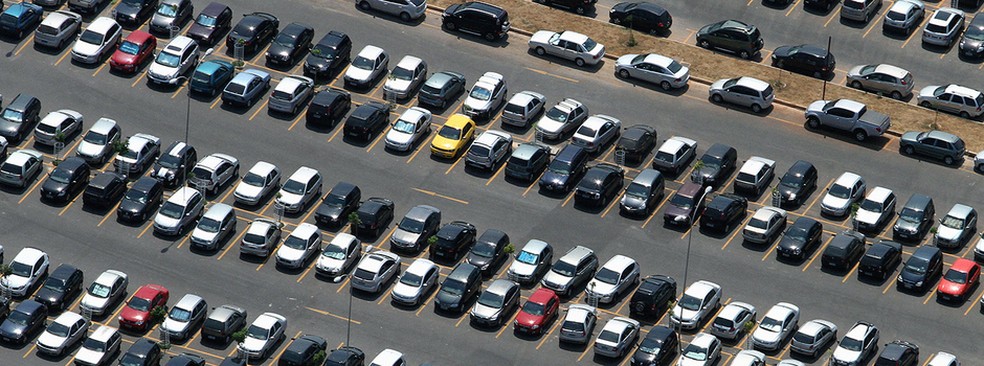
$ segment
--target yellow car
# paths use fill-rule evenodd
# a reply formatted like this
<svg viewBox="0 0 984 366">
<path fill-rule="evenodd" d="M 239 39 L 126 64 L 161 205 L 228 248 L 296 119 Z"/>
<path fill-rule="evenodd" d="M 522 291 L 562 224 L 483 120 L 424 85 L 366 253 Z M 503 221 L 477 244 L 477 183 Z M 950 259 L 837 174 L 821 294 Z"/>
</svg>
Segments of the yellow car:
<svg viewBox="0 0 984 366">
<path fill-rule="evenodd" d="M 433 139 L 431 146 L 431 151 L 433 155 L 444 158 L 454 158 L 468 147 L 468 143 L 472 140 L 476 126 L 475 122 L 470 118 L 462 114 L 454 114 L 448 120 Z"/>
</svg>

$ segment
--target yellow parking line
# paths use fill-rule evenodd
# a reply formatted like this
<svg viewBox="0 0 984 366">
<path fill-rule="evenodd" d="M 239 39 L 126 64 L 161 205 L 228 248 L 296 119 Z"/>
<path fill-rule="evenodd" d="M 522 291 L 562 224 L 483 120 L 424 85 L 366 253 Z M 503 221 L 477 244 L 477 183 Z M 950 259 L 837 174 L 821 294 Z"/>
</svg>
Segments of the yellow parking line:
<svg viewBox="0 0 984 366">
<path fill-rule="evenodd" d="M 210 109 L 214 109 L 215 106 L 219 104 L 222 100 L 221 97 L 217 97 L 215 101 L 210 105 Z"/>
<path fill-rule="evenodd" d="M 762 258 L 762 261 L 765 261 L 771 254 L 776 248 L 778 245 L 778 243 L 772 243 L 769 249 Z"/>
<path fill-rule="evenodd" d="M 32 343 L 30 347 L 26 353 L 24 354 L 22 358 L 25 359 L 32 353 L 33 353 L 36 348 L 36 343 Z"/>
<path fill-rule="evenodd" d="M 604 218 L 612 209 L 614 207 L 618 205 L 624 195 L 623 193 L 622 195 L 620 195 L 615 199 L 613 199 L 603 213 L 602 212 L 601 218 Z"/>
<path fill-rule="evenodd" d="M 931 16 L 924 16 L 923 22 L 922 23 L 918 28 L 914 28 L 914 29 L 910 34 L 909 36 L 900 48 L 905 48 L 908 43 L 913 39 L 917 29 L 923 29 L 925 25 L 931 18 Z"/>
<path fill-rule="evenodd" d="M 426 308 L 427 308 L 429 303 L 431 302 L 438 292 L 438 290 L 434 289 L 436 290 L 431 290 L 431 294 L 424 302 L 420 303 L 419 307 L 416 313 L 415 314 L 416 317 L 419 317 L 421 312 Z M 504 326 L 502 327 L 505 328 L 508 324 Z"/>
<path fill-rule="evenodd" d="M 928 290 L 923 303 L 924 305 L 927 304 L 930 299 L 934 298 L 934 296 L 936 292 L 931 289 L 929 290 Z"/>
<path fill-rule="evenodd" d="M 146 75 L 149 70 L 149 69 L 142 72 L 138 76 L 131 85 L 131 88 L 135 87 Z"/>
<path fill-rule="evenodd" d="M 545 173 L 546 169 L 544 169 L 544 170 L 536 179 L 531 181 L 529 185 L 524 192 L 523 191 L 522 197 L 526 197 L 533 187 L 538 186 L 539 181 Z"/>
<path fill-rule="evenodd" d="M 278 352 L 277 356 L 273 358 L 271 358 L 271 360 L 275 359 L 279 360 L 288 347 L 286 344 L 280 346 L 282 347 L 280 351 L 281 352 Z M 291 339 L 295 339 L 301 335 L 302 331 L 299 330 Z"/>
<path fill-rule="evenodd" d="M 75 197 L 75 198 L 65 205 L 65 207 L 60 211 L 58 216 L 62 216 L 78 199 L 82 196 L 82 192 Z"/>
<path fill-rule="evenodd" d="M 839 14 L 841 9 L 839 6 L 829 19 L 825 22 L 824 27 L 827 27 L 834 18 L 838 17 Z"/>
<path fill-rule="evenodd" d="M 225 248 L 222 253 L 218 256 L 217 260 L 221 260 L 227 253 L 231 248 L 236 247 L 240 240 L 244 235 L 246 233 L 246 229 L 244 228 L 236 237 L 234 240 L 227 243 Z"/>
<path fill-rule="evenodd" d="M 190 239 L 191 235 L 188 235 L 184 237 L 177 247 L 177 249 L 181 249 L 186 242 Z"/>
<path fill-rule="evenodd" d="M 963 315 L 966 316 L 975 306 L 981 299 L 983 295 L 984 297 L 984 291 L 982 291 L 980 295 L 978 295 L 976 299 L 973 301 L 971 301 L 967 309 L 964 313 Z"/>
<path fill-rule="evenodd" d="M 821 196 L 823 196 L 827 189 L 834 183 L 835 179 L 832 178 L 825 186 L 824 189 L 819 191 L 813 192 L 816 196 L 815 197 L 811 202 L 803 212 L 804 214 L 808 213 L 813 206 L 814 206 Z"/>
<path fill-rule="evenodd" d="M 187 82 L 183 83 L 182 83 L 176 91 L 172 94 L 171 99 L 173 99 L 180 94 L 183 89 L 187 86 Z"/>
<path fill-rule="evenodd" d="M 92 75 L 93 77 L 97 76 L 100 71 L 101 73 L 101 69 L 102 71 L 108 63 L 109 62 L 104 62 Z"/>
<path fill-rule="evenodd" d="M 856 272 L 858 267 L 860 263 L 860 259 L 855 265 L 844 277 L 842 281 L 842 284 L 846 282 L 851 275 L 852 274 Z"/>
<path fill-rule="evenodd" d="M 815 251 L 813 256 L 804 267 L 801 272 L 805 272 L 810 267 L 817 257 L 822 256 L 822 254 L 825 249 L 832 240 L 834 236 L 830 236 L 826 242 L 820 248 Z"/>
<path fill-rule="evenodd" d="M 463 151 L 450 167 L 446 170 L 445 175 L 448 175 L 460 161 L 464 159 L 464 157 L 465 153 Z"/>
<path fill-rule="evenodd" d="M 31 33 L 30 37 L 28 37 L 21 47 L 18 48 L 14 55 L 14 56 L 18 56 L 27 46 L 27 45 L 31 44 L 34 39 L 34 33 Z"/>
<path fill-rule="evenodd" d="M 63 157 L 67 156 L 70 152 L 74 151 L 81 142 L 83 140 L 82 138 L 78 138 L 68 149 L 64 149 L 62 155 Z"/>
<path fill-rule="evenodd" d="M 786 18 L 787 17 L 794 11 L 796 7 L 799 3 L 799 0 L 797 0 L 790 6 L 788 11 L 785 14 Z"/>
<path fill-rule="evenodd" d="M 489 186 L 502 172 L 506 167 L 508 163 L 504 162 L 503 162 L 500 167 L 493 175 L 493 176 L 488 179 L 485 186 Z"/>
<path fill-rule="evenodd" d="M 259 113 L 261 111 L 265 109 L 269 101 L 269 99 L 266 99 L 261 105 L 260 107 L 256 109 L 256 110 L 251 116 L 248 121 L 252 121 Z"/>
<path fill-rule="evenodd" d="M 537 344 L 536 350 L 539 350 L 546 341 L 551 338 L 550 334 L 552 334 L 556 329 L 563 321 L 558 314 L 554 320 L 554 324 L 548 332 L 543 334 L 541 341 Z M 559 312 L 559 308 L 557 311 Z"/>
<path fill-rule="evenodd" d="M 388 125 L 386 129 L 381 133 L 377 135 L 372 144 L 368 147 L 366 151 L 369 152 L 380 142 L 378 141 L 384 140 L 386 135 L 391 129 L 391 125 Z"/>
<path fill-rule="evenodd" d="M 350 275 L 348 276 L 346 276 L 346 278 L 336 291 L 336 293 L 340 293 L 346 286 L 349 283 L 352 276 Z"/>
<path fill-rule="evenodd" d="M 58 59 L 54 65 L 54 66 L 58 66 L 71 52 L 71 47 L 66 47 L 66 50 L 65 50 L 63 55 Z"/>
<path fill-rule="evenodd" d="M 21 204 L 30 194 L 36 190 L 39 185 L 43 182 L 43 178 L 40 173 L 37 178 L 37 181 L 29 190 L 25 192 L 24 196 L 18 201 L 18 204 Z M 42 174 L 44 173 L 43 171 Z"/>
<path fill-rule="evenodd" d="M 521 311 L 518 305 L 517 309 L 513 311 L 513 314 L 508 321 L 509 322 L 504 323 L 499 331 L 496 335 L 496 339 L 497 339 L 508 329 L 512 328 L 512 325 L 518 315 Z"/>
<path fill-rule="evenodd" d="M 327 140 L 329 143 L 333 141 L 338 134 L 344 129 L 342 123 L 338 123 L 333 127 L 337 130 L 330 136 L 331 137 Z"/>
<path fill-rule="evenodd" d="M 288 129 L 288 131 L 291 131 L 305 115 L 306 114 L 302 111 L 303 112 L 299 112 L 298 115 L 292 123 Z"/>
<path fill-rule="evenodd" d="M 561 207 L 565 207 L 571 200 L 574 196 L 575 194 L 575 189 L 571 189 L 567 197 L 563 202 Z"/>
<path fill-rule="evenodd" d="M 736 237 L 742 231 L 744 227 L 750 220 L 752 216 L 753 215 L 745 215 L 749 217 L 741 224 L 741 226 L 734 228 L 734 232 L 731 236 L 721 248 L 721 250 L 725 250 Z"/>
<path fill-rule="evenodd" d="M 139 239 L 140 238 L 152 227 L 152 224 L 153 220 L 147 220 L 147 223 L 145 227 L 138 236 L 137 238 Z"/>
<path fill-rule="evenodd" d="M 590 343 L 586 345 L 584 350 L 582 351 L 577 360 L 578 364 L 582 360 L 587 353 L 594 348 L 593 346 L 593 342 L 587 342 Z M 626 360 L 628 360 L 632 358 L 627 352 Z"/>
<path fill-rule="evenodd" d="M 559 75 L 536 69 L 528 67 L 523 67 L 526 69 L 533 72 L 543 75 L 550 76 L 556 78 L 574 83 L 578 83 L 580 81 L 575 79 Z"/>
<path fill-rule="evenodd" d="M 669 200 L 667 197 L 663 197 L 662 201 L 660 203 L 653 211 L 641 227 L 643 230 L 658 213 L 660 208 Z M 671 190 L 670 192 L 666 194 L 666 195 L 675 193 L 676 192 Z"/>
<path fill-rule="evenodd" d="M 256 271 L 258 271 L 264 267 L 266 263 L 270 260 L 270 257 L 275 256 L 275 254 L 279 249 L 282 245 L 283 241 L 279 241 L 276 247 L 272 249 L 268 256 L 260 263 L 256 269 Z"/>
<path fill-rule="evenodd" d="M 470 317 L 467 311 L 464 311 L 462 315 L 459 318 L 459 319 L 455 325 L 456 328 L 460 326 L 460 325 L 466 318 L 470 318 Z"/>
<path fill-rule="evenodd" d="M 432 196 L 446 199 L 455 202 L 467 205 L 470 202 L 463 200 L 459 199 L 438 193 L 431 191 L 418 188 L 412 188 L 412 190 L 421 193 Z"/>
</svg>

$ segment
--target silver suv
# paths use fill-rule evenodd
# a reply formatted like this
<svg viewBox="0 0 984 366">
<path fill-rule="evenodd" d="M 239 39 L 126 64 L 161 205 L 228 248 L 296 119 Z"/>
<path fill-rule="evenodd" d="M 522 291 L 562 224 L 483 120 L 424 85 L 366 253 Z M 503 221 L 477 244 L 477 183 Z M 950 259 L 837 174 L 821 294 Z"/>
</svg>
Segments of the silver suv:
<svg viewBox="0 0 984 366">
<path fill-rule="evenodd" d="M 872 18 L 882 6 L 882 0 L 844 0 L 840 14 L 842 19 L 853 20 L 853 21 L 866 22 Z"/>
<path fill-rule="evenodd" d="M 857 66 L 849 70 L 847 74 L 847 84 L 852 88 L 876 92 L 890 96 L 895 99 L 901 99 L 911 94 L 913 89 L 913 77 L 908 71 L 898 67 L 886 64 L 876 64 L 874 65 L 863 65 Z"/>
<path fill-rule="evenodd" d="M 570 296 L 573 289 L 584 283 L 592 278 L 599 265 L 599 261 L 593 250 L 582 246 L 576 246 L 571 249 L 554 263 L 550 271 L 546 273 L 541 281 L 542 286 L 556 292 L 561 296 Z"/>
<path fill-rule="evenodd" d="M 356 0 L 357 6 L 364 11 L 375 10 L 392 15 L 397 16 L 404 22 L 408 22 L 412 20 L 418 19 L 423 16 L 426 9 L 427 4 L 426 0 Z"/>
<path fill-rule="evenodd" d="M 926 108 L 935 109 L 956 114 L 964 118 L 977 118 L 984 113 L 984 93 L 967 87 L 955 84 L 951 84 L 942 86 L 933 85 L 922 88 L 917 96 L 918 104 Z"/>
</svg>

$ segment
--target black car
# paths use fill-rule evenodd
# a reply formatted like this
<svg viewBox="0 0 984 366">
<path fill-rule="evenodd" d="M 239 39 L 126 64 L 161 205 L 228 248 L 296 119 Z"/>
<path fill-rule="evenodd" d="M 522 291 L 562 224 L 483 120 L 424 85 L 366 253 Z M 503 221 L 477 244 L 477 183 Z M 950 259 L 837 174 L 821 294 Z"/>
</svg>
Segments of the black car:
<svg viewBox="0 0 984 366">
<path fill-rule="evenodd" d="M 789 226 L 776 248 L 777 256 L 785 258 L 792 258 L 800 260 L 805 258 L 821 244 L 821 235 L 823 231 L 822 224 L 816 220 L 808 217 L 799 217 L 793 224 Z"/>
<path fill-rule="evenodd" d="M 930 246 L 921 246 L 907 259 L 897 279 L 897 288 L 907 290 L 915 290 L 920 291 L 933 287 L 933 281 L 942 274 L 943 262 L 942 253 L 939 248 Z"/>
<path fill-rule="evenodd" d="M 68 264 L 61 264 L 48 276 L 43 285 L 34 296 L 34 300 L 44 305 L 50 311 L 67 309 L 77 296 L 81 294 L 83 287 L 83 273 L 80 269 Z"/>
<path fill-rule="evenodd" d="M 165 187 L 176 187 L 183 183 L 188 173 L 197 164 L 197 151 L 193 146 L 181 141 L 175 141 L 166 149 L 162 153 L 155 162 L 153 166 L 151 176 L 162 181 Z"/>
<path fill-rule="evenodd" d="M 857 231 L 845 230 L 833 237 L 822 254 L 821 261 L 822 267 L 835 270 L 846 271 L 852 268 L 854 264 L 864 253 L 865 249 L 866 237 Z"/>
<path fill-rule="evenodd" d="M 744 59 L 748 59 L 759 53 L 759 52 L 765 44 L 757 27 L 735 20 L 724 20 L 704 26 L 696 34 L 696 38 L 697 44 L 701 47 L 709 49 L 717 49 L 735 54 Z"/>
<path fill-rule="evenodd" d="M 919 366 L 919 349 L 917 345 L 907 341 L 895 340 L 885 345 L 881 353 L 873 365 L 880 366 Z"/>
<path fill-rule="evenodd" d="M 450 31 L 459 31 L 484 37 L 487 41 L 494 41 L 505 37 L 510 27 L 507 11 L 500 7 L 486 3 L 475 1 L 449 5 L 442 15 L 442 27 Z"/>
<path fill-rule="evenodd" d="M 33 300 L 25 300 L 9 313 L 4 321 L 0 325 L 0 340 L 8 344 L 24 344 L 30 340 L 31 336 L 43 330 L 46 325 L 47 307 L 43 304 Z"/>
<path fill-rule="evenodd" d="M 123 175 L 113 172 L 104 172 L 91 179 L 83 194 L 83 203 L 85 207 L 91 207 L 99 209 L 104 209 L 114 205 L 121 199 L 126 192 L 126 179 Z"/>
<path fill-rule="evenodd" d="M 482 272 L 483 276 L 488 276 L 495 272 L 496 270 L 509 256 L 504 250 L 510 243 L 510 238 L 505 232 L 495 229 L 487 229 L 476 241 L 467 255 L 467 262 L 479 268 Z"/>
<path fill-rule="evenodd" d="M 665 194 L 665 183 L 662 173 L 653 169 L 645 169 L 638 173 L 631 183 L 626 188 L 625 193 L 620 203 L 620 212 L 622 215 L 639 217 L 648 216 L 656 207 Z"/>
<path fill-rule="evenodd" d="M 531 181 L 541 174 L 546 168 L 550 161 L 550 149 L 545 145 L 537 143 L 522 143 L 515 149 L 506 163 L 505 172 L 506 177 L 520 180 L 524 182 Z"/>
<path fill-rule="evenodd" d="M 90 178 L 90 169 L 87 163 L 81 157 L 71 157 L 59 163 L 42 184 L 40 189 L 42 198 L 54 202 L 65 202 L 70 201 L 75 194 L 84 190 L 88 183 Z"/>
<path fill-rule="evenodd" d="M 307 25 L 295 22 L 287 25 L 277 36 L 266 52 L 265 57 L 268 64 L 282 66 L 288 66 L 292 65 L 311 48 L 311 44 L 314 36 L 314 29 Z"/>
<path fill-rule="evenodd" d="M 118 23 L 123 26 L 128 27 L 139 26 L 151 16 L 156 11 L 158 4 L 158 0 L 121 0 L 112 12 L 113 18 Z"/>
<path fill-rule="evenodd" d="M 908 200 L 899 212 L 895 225 L 893 227 L 893 236 L 895 240 L 907 240 L 920 241 L 932 225 L 934 221 L 935 211 L 935 207 L 933 199 L 926 195 L 915 193 Z"/>
<path fill-rule="evenodd" d="M 781 46 L 775 49 L 771 57 L 773 66 L 791 71 L 801 72 L 818 78 L 827 76 L 833 73 L 836 66 L 836 62 L 834 56 L 827 50 L 822 47 L 814 45 L 804 44 L 803 45 L 787 46 Z"/>
<path fill-rule="evenodd" d="M 630 316 L 634 318 L 651 318 L 669 309 L 670 302 L 675 300 L 676 296 L 677 285 L 676 280 L 668 276 L 660 275 L 651 275 L 642 280 L 636 291 L 631 298 L 629 304 Z"/>
<path fill-rule="evenodd" d="M 120 359 L 120 365 L 137 366 L 154 366 L 159 365 L 164 353 L 160 347 L 158 342 L 144 338 L 141 338 L 134 342 Z"/>
<path fill-rule="evenodd" d="M 25 135 L 31 132 L 40 118 L 41 103 L 39 99 L 31 95 L 25 94 L 18 94 L 13 101 L 5 107 L 0 115 L 0 136 L 4 137 L 11 143 L 18 143 L 22 141 Z"/>
<path fill-rule="evenodd" d="M 631 361 L 631 365 L 669 365 L 673 359 L 675 359 L 679 349 L 678 341 L 678 336 L 675 331 L 665 326 L 658 325 L 649 330 L 646 336 L 641 342 L 638 348 L 632 356 Z"/>
<path fill-rule="evenodd" d="M 695 169 L 692 173 L 691 180 L 697 183 L 707 186 L 716 186 L 722 183 L 730 174 L 735 169 L 737 162 L 737 154 L 736 149 L 730 146 L 718 143 L 715 143 L 704 153 L 700 159 L 699 169 Z"/>
<path fill-rule="evenodd" d="M 452 71 L 441 71 L 431 75 L 425 83 L 421 87 L 418 93 L 418 103 L 422 106 L 429 106 L 442 109 L 448 106 L 451 102 L 455 101 L 458 96 L 465 91 L 466 80 L 463 74 Z"/>
<path fill-rule="evenodd" d="M 594 12 L 596 0 L 533 0 L 536 2 L 546 5 L 569 10 L 581 15 L 586 14 L 589 10 Z"/>
<path fill-rule="evenodd" d="M 359 206 L 361 198 L 361 191 L 359 187 L 353 184 L 345 182 L 339 182 L 331 189 L 317 209 L 315 213 L 315 218 L 318 225 L 337 225 L 348 219 L 348 215 L 356 210 Z"/>
<path fill-rule="evenodd" d="M 651 2 L 641 1 L 643 2 L 625 2 L 619 3 L 613 6 L 609 14 L 609 22 L 652 34 L 668 32 L 672 24 L 672 18 L 668 11 L 662 7 Z"/>
<path fill-rule="evenodd" d="M 357 107 L 346 120 L 343 127 L 344 128 L 345 136 L 370 141 L 375 133 L 379 132 L 385 127 L 388 122 L 390 111 L 390 107 L 385 104 L 373 101 L 369 101 Z"/>
<path fill-rule="evenodd" d="M 746 198 L 737 195 L 729 194 L 721 194 L 714 197 L 706 206 L 700 218 L 700 230 L 707 230 L 723 232 L 729 231 L 733 224 L 740 223 L 741 218 L 745 217 L 748 206 L 748 202 Z"/>
<path fill-rule="evenodd" d="M 618 195 L 624 185 L 624 169 L 616 165 L 604 163 L 599 163 L 589 169 L 576 187 L 574 199 L 576 205 L 587 206 L 604 206 Z"/>
<path fill-rule="evenodd" d="M 780 180 L 778 186 L 778 190 L 782 203 L 792 203 L 798 205 L 803 204 L 809 194 L 817 188 L 818 173 L 816 168 L 810 162 L 799 160 L 790 167 Z"/>
<path fill-rule="evenodd" d="M 205 360 L 201 356 L 194 354 L 186 352 L 173 357 L 164 365 L 167 366 L 205 366 L 206 364 Z"/>
<path fill-rule="evenodd" d="M 440 290 L 435 296 L 435 304 L 438 310 L 449 312 L 461 312 L 465 310 L 470 300 L 476 296 L 481 290 L 481 274 L 479 268 L 467 263 L 459 263 L 445 279 L 441 284 Z"/>
<path fill-rule="evenodd" d="M 247 366 L 247 359 L 245 356 L 241 356 L 237 354 L 238 355 L 234 355 L 226 357 L 218 366 Z"/>
<path fill-rule="evenodd" d="M 804 0 L 804 8 L 809 7 L 816 9 L 821 9 L 828 12 L 833 9 L 833 7 L 837 5 L 840 0 Z"/>
<path fill-rule="evenodd" d="M 362 204 L 356 212 L 359 218 L 358 226 L 356 224 L 356 231 L 359 235 L 363 235 L 376 237 L 385 229 L 394 216 L 394 203 L 390 199 L 375 197 L 371 197 Z"/>
<path fill-rule="evenodd" d="M 237 43 L 242 44 L 244 48 L 244 52 L 248 54 L 252 54 L 256 52 L 262 44 L 269 41 L 278 33 L 279 23 L 278 18 L 271 14 L 263 12 L 254 12 L 245 15 L 226 37 L 226 46 L 228 51 L 233 51 Z"/>
<path fill-rule="evenodd" d="M 963 56 L 978 58 L 984 55 L 984 14 L 983 16 L 979 12 L 967 26 L 960 41 L 959 46 L 960 54 Z"/>
<path fill-rule="evenodd" d="M 568 144 L 555 156 L 538 182 L 540 189 L 550 192 L 566 192 L 570 190 L 581 176 L 585 173 L 588 156 L 587 152 L 582 148 L 572 144 Z"/>
<path fill-rule="evenodd" d="M 872 245 L 861 259 L 858 266 L 858 277 L 863 276 L 876 279 L 885 280 L 892 274 L 901 261 L 902 246 L 898 243 L 883 240 Z"/>
<path fill-rule="evenodd" d="M 306 122 L 311 124 L 332 126 L 346 115 L 351 108 L 351 95 L 346 91 L 334 88 L 326 88 L 316 93 L 312 99 L 305 113 Z"/>
<path fill-rule="evenodd" d="M 347 34 L 339 31 L 332 30 L 326 34 L 312 47 L 304 65 L 304 73 L 317 78 L 328 75 L 334 71 L 339 69 L 350 60 L 350 56 L 352 45 L 351 40 Z"/>
<path fill-rule="evenodd" d="M 468 251 L 476 243 L 477 230 L 475 226 L 467 222 L 461 221 L 453 221 L 450 223 L 446 224 L 435 234 L 436 240 L 429 248 L 431 259 L 452 262 L 456 261 L 460 256 Z"/>
<path fill-rule="evenodd" d="M 344 346 L 330 352 L 326 357 L 325 366 L 364 366 L 365 356 L 363 351 L 355 347 L 348 346 Z"/>
<path fill-rule="evenodd" d="M 279 358 L 277 366 L 302 366 L 315 365 L 315 357 L 317 353 L 326 351 L 327 347 L 327 341 L 321 337 L 314 335 L 303 335 L 290 343 Z"/>
<path fill-rule="evenodd" d="M 123 221 L 130 222 L 142 222 L 148 218 L 162 202 L 163 196 L 163 186 L 161 182 L 150 177 L 141 177 L 131 185 L 130 189 L 126 192 L 117 210 L 118 218 Z"/>
<path fill-rule="evenodd" d="M 201 45 L 210 45 L 217 41 L 218 37 L 231 28 L 232 13 L 231 8 L 224 4 L 216 2 L 210 2 L 199 14 L 186 33 L 187 36 L 197 41 Z"/>
<path fill-rule="evenodd" d="M 638 124 L 623 130 L 616 146 L 617 151 L 623 151 L 625 162 L 641 162 L 653 149 L 656 145 L 657 141 L 657 131 L 650 126 Z"/>
</svg>

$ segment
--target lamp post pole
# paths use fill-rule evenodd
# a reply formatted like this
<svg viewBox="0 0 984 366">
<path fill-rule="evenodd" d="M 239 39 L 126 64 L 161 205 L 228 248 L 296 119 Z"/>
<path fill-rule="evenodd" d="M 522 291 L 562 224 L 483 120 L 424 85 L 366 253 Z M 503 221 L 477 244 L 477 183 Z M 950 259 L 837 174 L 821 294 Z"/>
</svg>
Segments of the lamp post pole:
<svg viewBox="0 0 984 366">
<path fill-rule="evenodd" d="M 192 91 L 189 85 L 187 92 L 186 115 L 186 125 L 184 139 L 183 141 L 187 144 L 188 143 L 190 127 L 190 111 L 191 95 Z M 210 48 L 205 51 L 205 53 L 197 60 L 197 64 L 201 64 L 207 56 L 209 56 L 214 50 L 214 48 Z M 186 83 L 190 83 L 191 81 L 190 77 L 186 76 L 181 76 L 177 79 L 179 80 L 183 79 Z"/>
<path fill-rule="evenodd" d="M 688 285 L 688 280 L 689 266 L 693 234 L 691 233 L 688 238 L 683 281 L 684 291 Z M 698 213 L 697 210 L 703 206 L 703 203 L 706 196 L 713 188 L 709 186 L 705 188 L 698 201 L 698 206 L 696 206 L 688 224 L 688 230 L 692 230 Z M 677 331 L 678 337 L 682 330 L 682 316 L 678 321 Z M 678 342 L 681 356 L 683 352 L 683 347 L 682 342 Z M 681 291 L 680 301 L 679 299 L 677 303 L 682 300 L 683 294 Z"/>
</svg>

